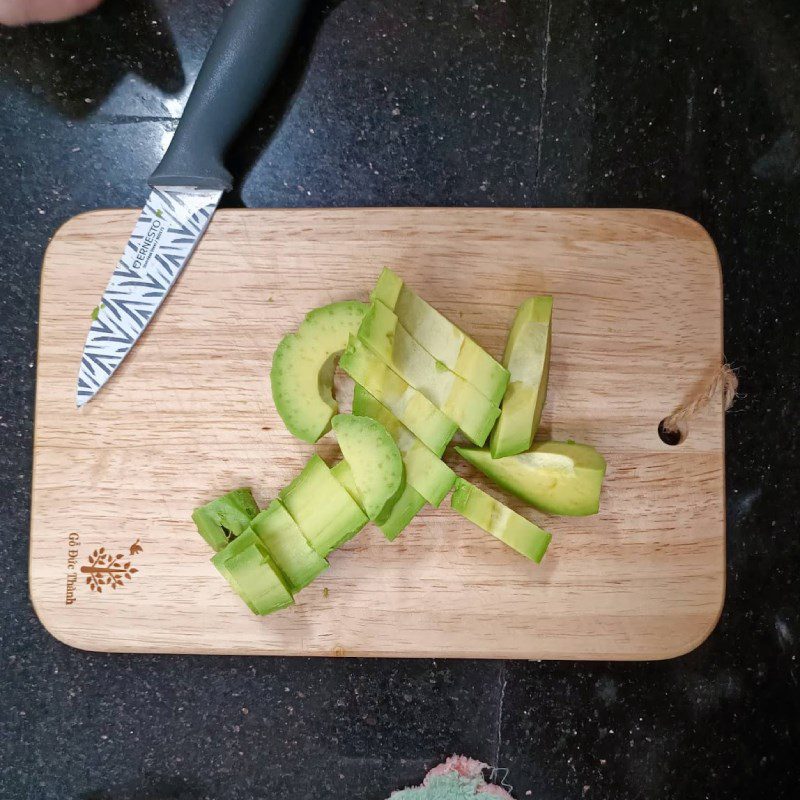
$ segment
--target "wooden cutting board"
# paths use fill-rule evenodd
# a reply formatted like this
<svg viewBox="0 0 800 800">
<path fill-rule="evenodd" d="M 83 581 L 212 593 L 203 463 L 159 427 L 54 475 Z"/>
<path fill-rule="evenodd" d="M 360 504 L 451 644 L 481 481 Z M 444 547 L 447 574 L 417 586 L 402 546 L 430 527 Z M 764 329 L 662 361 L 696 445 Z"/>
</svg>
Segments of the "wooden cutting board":
<svg viewBox="0 0 800 800">
<path fill-rule="evenodd" d="M 722 289 L 717 253 L 705 230 L 685 217 L 661 211 L 422 209 L 360 209 L 352 210 L 224 210 L 217 213 L 196 254 L 159 314 L 106 389 L 80 412 L 75 407 L 75 379 L 91 313 L 136 219 L 135 211 L 103 211 L 75 217 L 57 232 L 47 252 L 42 273 L 29 588 L 38 615 L 52 635 L 75 647 L 101 651 L 551 659 L 659 659 L 686 653 L 707 638 L 722 610 L 725 582 L 724 423 L 720 400 L 694 420 L 685 442 L 670 448 L 657 435 L 659 420 L 708 382 L 722 359 Z M 547 518 L 515 502 L 510 504 L 554 533 L 553 544 L 538 567 L 453 513 L 448 506 L 425 510 L 394 544 L 371 526 L 331 557 L 331 569 L 297 597 L 297 606 L 265 618 L 252 617 L 209 562 L 211 553 L 189 520 L 192 508 L 235 487 L 250 485 L 264 505 L 298 472 L 315 448 L 292 439 L 274 410 L 267 378 L 276 343 L 316 306 L 347 298 L 365 299 L 383 264 L 393 266 L 409 284 L 499 358 L 516 306 L 531 293 L 551 293 L 556 298 L 550 388 L 542 424 L 544 436 L 593 444 L 610 464 L 599 515 L 591 518 Z M 95 578 L 118 568 L 119 587 L 93 590 Z M 329 434 L 316 448 L 332 464 L 337 448 Z M 488 488 L 475 472 L 448 453 L 457 472 Z"/>
</svg>

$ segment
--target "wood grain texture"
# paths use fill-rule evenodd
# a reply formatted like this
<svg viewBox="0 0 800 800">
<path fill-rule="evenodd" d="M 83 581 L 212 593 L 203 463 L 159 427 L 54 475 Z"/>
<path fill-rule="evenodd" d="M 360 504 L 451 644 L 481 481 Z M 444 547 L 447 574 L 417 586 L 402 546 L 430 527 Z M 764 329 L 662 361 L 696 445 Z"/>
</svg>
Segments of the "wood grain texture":
<svg viewBox="0 0 800 800">
<path fill-rule="evenodd" d="M 718 619 L 724 596 L 724 420 L 720 401 L 694 421 L 685 443 L 669 448 L 657 436 L 658 422 L 711 376 L 722 358 L 721 279 L 715 247 L 703 229 L 685 217 L 661 211 L 393 209 L 224 211 L 218 212 L 191 263 L 138 346 L 98 398 L 79 412 L 74 406 L 75 378 L 90 316 L 137 216 L 135 211 L 103 211 L 76 217 L 59 230 L 46 253 L 42 276 L 29 586 L 37 614 L 54 636 L 75 647 L 105 651 L 566 659 L 658 659 L 686 653 L 705 639 Z M 425 510 L 395 543 L 388 543 L 372 525 L 331 557 L 331 569 L 298 597 L 296 606 L 267 618 L 252 617 L 209 562 L 210 552 L 190 521 L 192 508 L 234 487 L 249 485 L 264 505 L 298 472 L 315 448 L 292 439 L 270 401 L 268 374 L 275 345 L 312 308 L 338 299 L 365 299 L 383 264 L 394 267 L 406 281 L 498 358 L 517 305 L 531 293 L 553 293 L 555 300 L 550 390 L 541 425 L 546 436 L 596 445 L 610 463 L 599 516 L 582 519 L 553 518 L 510 504 L 554 533 L 554 540 L 542 565 L 536 567 L 447 508 Z M 90 591 L 87 559 L 100 546 L 139 569 L 116 590 Z M 446 458 L 461 474 L 502 497 L 450 451 Z M 332 464 L 337 448 L 329 434 L 316 448 Z M 67 582 L 74 574 L 73 601 L 67 604 Z"/>
</svg>

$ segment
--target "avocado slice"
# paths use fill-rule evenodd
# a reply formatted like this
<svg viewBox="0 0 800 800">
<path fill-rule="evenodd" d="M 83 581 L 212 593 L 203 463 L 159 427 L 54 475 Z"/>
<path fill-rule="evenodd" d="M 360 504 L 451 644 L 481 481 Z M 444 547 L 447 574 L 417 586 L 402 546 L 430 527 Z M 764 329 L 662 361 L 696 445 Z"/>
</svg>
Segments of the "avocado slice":
<svg viewBox="0 0 800 800">
<path fill-rule="evenodd" d="M 233 491 L 194 510 L 192 517 L 201 535 L 216 552 L 223 550 L 229 542 L 246 530 L 255 516 L 260 512 L 249 488 L 242 488 Z"/>
<path fill-rule="evenodd" d="M 350 466 L 357 489 L 362 501 L 362 505 L 370 520 L 376 520 L 401 492 L 405 482 L 403 462 L 399 451 L 393 439 L 382 425 L 371 417 L 339 414 L 333 418 L 332 425 L 344 458 Z"/>
<path fill-rule="evenodd" d="M 313 581 L 318 575 L 328 568 L 328 562 L 315 551 L 280 501 L 273 500 L 267 509 L 259 513 L 251 523 L 251 529 L 258 537 L 275 563 L 286 578 L 292 592 L 296 593 Z"/>
<path fill-rule="evenodd" d="M 388 267 L 384 267 L 370 296 L 370 300 L 379 300 L 385 304 L 389 308 L 393 309 L 397 306 L 401 293 L 410 291 L 405 286 L 403 279 Z"/>
<path fill-rule="evenodd" d="M 340 365 L 355 382 L 363 386 L 382 403 L 413 433 L 439 457 L 457 430 L 457 426 L 422 394 L 412 387 L 385 364 L 359 339 L 353 337 L 341 358 Z"/>
<path fill-rule="evenodd" d="M 463 458 L 500 486 L 541 511 L 564 516 L 586 516 L 598 513 L 602 485 L 606 469 L 605 459 L 592 447 L 572 442 L 540 442 L 533 445 L 529 452 L 494 460 L 488 450 L 463 447 L 455 448 Z"/>
<path fill-rule="evenodd" d="M 396 416 L 377 400 L 360 384 L 355 384 L 353 401 L 353 414 L 371 417 L 384 426 L 396 443 L 401 454 L 405 468 L 406 483 L 434 507 L 438 507 L 455 482 L 455 473 L 398 420 Z"/>
<path fill-rule="evenodd" d="M 365 513 L 364 506 L 350 466 L 346 460 L 341 460 L 330 468 L 331 473 L 337 480 L 347 491 L 353 499 Z"/>
<path fill-rule="evenodd" d="M 377 526 L 390 541 L 394 540 L 405 528 L 426 503 L 425 499 L 406 482 L 401 493 L 375 522 Z M 356 502 L 363 507 L 363 502 L 361 498 L 350 467 L 346 460 L 342 460 L 331 468 L 331 472 L 348 491 Z"/>
<path fill-rule="evenodd" d="M 253 612 L 259 615 L 265 615 L 290 605 L 294 602 L 293 598 L 285 579 L 256 534 L 250 530 L 243 533 L 210 560 L 214 565 Z"/>
<path fill-rule="evenodd" d="M 275 352 L 270 373 L 272 395 L 277 411 L 291 433 L 306 442 L 314 443 L 330 429 L 330 421 L 338 411 L 338 404 L 333 395 L 333 379 L 336 359 L 346 347 L 350 335 L 355 334 L 368 306 L 356 301 L 341 301 L 313 310 L 306 317 L 296 333 L 289 334 L 282 339 Z"/>
<path fill-rule="evenodd" d="M 212 563 L 217 564 L 223 564 L 232 557 L 238 555 L 246 550 L 253 545 L 255 534 L 248 528 L 241 534 L 234 539 L 224 548 L 212 557 Z"/>
<path fill-rule="evenodd" d="M 539 425 L 546 396 L 549 372 L 553 298 L 549 296 L 535 296 L 526 300 L 518 310 L 507 341 L 503 362 L 510 372 L 511 378 L 502 404 L 500 417 L 491 437 L 490 447 L 493 458 L 502 458 L 527 451 L 530 447 Z"/>
<path fill-rule="evenodd" d="M 463 479 L 458 478 L 451 500 L 451 507 L 463 516 L 531 560 L 540 563 L 551 540 L 551 535 L 481 490 Z"/>
<path fill-rule="evenodd" d="M 396 314 L 379 300 L 375 300 L 366 314 L 358 331 L 358 336 L 378 357 L 411 386 L 418 390 L 449 418 L 458 424 L 459 428 L 478 446 L 482 446 L 491 431 L 500 412 L 498 404 L 494 404 L 472 385 L 435 358 L 413 338 L 400 322 Z"/>
<path fill-rule="evenodd" d="M 406 483 L 401 494 L 393 503 L 388 513 L 376 520 L 376 524 L 389 541 L 394 541 L 424 506 L 426 502 L 425 498 L 416 491 L 413 487 Z"/>
<path fill-rule="evenodd" d="M 379 300 L 394 312 L 402 324 L 414 339 L 437 360 L 472 385 L 494 405 L 498 405 L 504 394 L 509 380 L 508 371 L 449 320 L 405 285 L 401 278 L 390 269 L 385 267 L 371 296 L 371 300 Z"/>
<path fill-rule="evenodd" d="M 326 464 L 318 455 L 313 455 L 301 473 L 278 495 L 280 500 L 314 550 L 323 558 L 359 532 L 367 522 L 367 517 L 359 506 L 331 473 Z"/>
</svg>

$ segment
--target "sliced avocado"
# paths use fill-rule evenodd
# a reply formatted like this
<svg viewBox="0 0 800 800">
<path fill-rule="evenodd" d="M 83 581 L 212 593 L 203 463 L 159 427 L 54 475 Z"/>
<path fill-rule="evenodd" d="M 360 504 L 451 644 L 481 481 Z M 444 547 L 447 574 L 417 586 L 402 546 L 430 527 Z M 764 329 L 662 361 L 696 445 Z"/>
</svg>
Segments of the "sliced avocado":
<svg viewBox="0 0 800 800">
<path fill-rule="evenodd" d="M 265 547 L 272 558 L 285 577 L 293 593 L 299 591 L 310 583 L 330 565 L 314 550 L 286 509 L 279 501 L 275 500 L 251 522 L 251 527 Z"/>
<path fill-rule="evenodd" d="M 314 455 L 299 475 L 279 495 L 280 500 L 315 551 L 323 558 L 361 530 L 368 520 L 358 505 L 331 473 L 326 464 L 318 455 Z"/>
<path fill-rule="evenodd" d="M 500 412 L 498 405 L 492 403 L 474 386 L 449 369 L 443 362 L 438 361 L 409 334 L 392 311 L 379 300 L 374 300 L 363 320 L 357 335 L 378 357 L 411 386 L 418 390 L 449 418 L 458 424 L 459 428 L 477 445 L 481 446 L 488 436 Z"/>
<path fill-rule="evenodd" d="M 224 549 L 229 542 L 246 530 L 252 519 L 260 512 L 249 488 L 242 488 L 233 491 L 194 510 L 192 517 L 201 535 L 212 548 L 218 552 Z"/>
<path fill-rule="evenodd" d="M 212 557 L 212 562 L 219 573 L 223 576 L 230 586 L 240 598 L 248 607 L 253 614 L 259 613 L 255 604 L 251 601 L 249 597 L 238 585 L 235 579 L 233 579 L 224 562 L 215 562 Z M 256 558 L 255 554 L 251 554 L 254 562 Z"/>
<path fill-rule="evenodd" d="M 388 540 L 394 541 L 424 506 L 426 501 L 413 487 L 406 483 L 400 496 L 394 501 L 388 514 L 375 522 Z"/>
<path fill-rule="evenodd" d="M 438 409 L 421 393 L 412 387 L 385 364 L 361 341 L 353 337 L 339 364 L 357 383 L 363 386 L 382 403 L 414 434 L 437 455 L 441 455 L 457 429 L 457 425 Z"/>
<path fill-rule="evenodd" d="M 366 513 L 362 499 L 357 486 L 350 466 L 346 460 L 342 460 L 330 468 L 331 473 L 337 480 L 347 491 L 359 506 Z"/>
<path fill-rule="evenodd" d="M 394 308 L 404 287 L 404 281 L 394 271 L 388 268 L 383 268 L 375 287 L 370 296 L 370 300 L 379 300 L 385 304 L 388 308 Z"/>
<path fill-rule="evenodd" d="M 218 570 L 228 579 L 229 583 L 255 614 L 266 615 L 294 604 L 293 597 L 286 583 L 272 562 L 253 546 L 242 553 L 230 559 Z"/>
<path fill-rule="evenodd" d="M 403 459 L 407 485 L 411 487 L 433 506 L 438 507 L 455 482 L 455 473 L 398 420 L 396 416 L 377 400 L 360 384 L 355 384 L 353 401 L 353 414 L 371 417 L 383 425 L 397 444 Z"/>
<path fill-rule="evenodd" d="M 518 310 L 507 341 L 503 362 L 510 372 L 511 378 L 506 394 L 502 401 L 501 414 L 491 438 L 490 447 L 493 458 L 500 458 L 527 451 L 530 447 L 539 425 L 547 391 L 549 371 L 553 298 L 549 296 L 536 296 L 526 300 Z"/>
<path fill-rule="evenodd" d="M 425 498 L 420 495 L 406 482 L 400 495 L 393 500 L 381 516 L 375 520 L 376 524 L 388 539 L 392 542 L 398 536 L 425 504 Z M 331 468 L 331 472 L 363 509 L 363 504 L 351 470 L 347 461 L 343 460 Z"/>
<path fill-rule="evenodd" d="M 264 615 L 291 605 L 294 601 L 286 581 L 264 546 L 253 531 L 246 531 L 211 559 L 213 564 L 255 614 Z"/>
<path fill-rule="evenodd" d="M 365 304 L 354 301 L 344 301 L 331 304 L 314 310 L 307 315 L 297 331 L 284 337 L 276 349 L 270 373 L 273 400 L 279 414 L 291 433 L 306 442 L 314 443 L 330 429 L 330 421 L 338 411 L 338 404 L 333 395 L 333 379 L 336 359 L 346 347 L 350 335 L 355 334 L 367 308 Z"/>
<path fill-rule="evenodd" d="M 600 493 L 606 469 L 606 461 L 594 448 L 572 442 L 543 442 L 534 444 L 529 452 L 494 460 L 488 450 L 463 447 L 456 448 L 462 457 L 500 486 L 541 511 L 559 515 L 582 516 L 595 514 L 599 511 Z"/>
<path fill-rule="evenodd" d="M 243 552 L 253 545 L 255 533 L 248 528 L 233 540 L 221 551 L 215 554 L 212 558 L 212 562 L 217 563 L 223 563 L 232 557 Z"/>
<path fill-rule="evenodd" d="M 459 513 L 521 554 L 537 563 L 541 562 L 551 540 L 551 535 L 467 481 L 458 477 L 450 506 Z"/>
<path fill-rule="evenodd" d="M 372 520 L 376 520 L 401 492 L 405 482 L 403 461 L 396 444 L 384 427 L 371 417 L 339 414 L 333 418 L 332 425 L 344 458 L 350 466 L 357 489 L 368 517 Z"/>
<path fill-rule="evenodd" d="M 402 324 L 414 339 L 437 360 L 468 382 L 495 405 L 500 403 L 509 380 L 509 375 L 506 369 L 438 311 L 405 285 L 400 277 L 387 267 L 382 273 L 370 298 L 382 302 L 396 314 Z"/>
</svg>

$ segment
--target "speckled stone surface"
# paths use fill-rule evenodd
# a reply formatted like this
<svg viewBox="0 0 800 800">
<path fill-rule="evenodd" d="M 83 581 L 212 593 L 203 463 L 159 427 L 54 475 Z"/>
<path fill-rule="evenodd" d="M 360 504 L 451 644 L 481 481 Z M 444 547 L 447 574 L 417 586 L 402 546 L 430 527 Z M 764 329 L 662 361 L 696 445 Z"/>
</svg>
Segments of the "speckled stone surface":
<svg viewBox="0 0 800 800">
<path fill-rule="evenodd" d="M 427 769 L 455 751 L 507 768 L 517 798 L 786 798 L 796 796 L 798 783 L 798 576 L 800 570 L 797 413 L 800 388 L 800 46 L 800 13 L 795 0 L 454 0 L 313 2 L 281 84 L 241 137 L 228 161 L 242 180 L 225 202 L 250 206 L 465 205 L 659 206 L 687 213 L 705 225 L 718 243 L 724 271 L 727 355 L 739 370 L 742 395 L 728 421 L 728 599 L 718 630 L 696 652 L 675 661 L 650 664 L 347 661 L 93 655 L 67 649 L 40 627 L 27 600 L 26 570 L 38 277 L 43 249 L 55 228 L 75 213 L 99 207 L 139 205 L 221 15 L 221 0 L 108 0 L 100 12 L 78 22 L 23 31 L 0 30 L 0 709 L 0 798 L 95 800 L 385 798 L 395 788 L 419 783 Z"/>
</svg>

